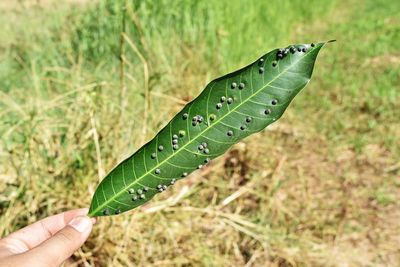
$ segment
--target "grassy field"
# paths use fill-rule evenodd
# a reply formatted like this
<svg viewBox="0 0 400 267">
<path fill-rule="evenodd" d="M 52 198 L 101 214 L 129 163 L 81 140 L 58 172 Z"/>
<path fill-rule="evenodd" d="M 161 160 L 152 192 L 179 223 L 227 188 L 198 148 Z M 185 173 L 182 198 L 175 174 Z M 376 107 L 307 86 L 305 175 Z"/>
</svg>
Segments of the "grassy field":
<svg viewBox="0 0 400 267">
<path fill-rule="evenodd" d="M 140 209 L 112 218 L 101 218 L 85 246 L 74 255 L 71 264 L 80 266 L 400 266 L 400 34 L 399 1 L 381 0 L 246 1 L 190 0 L 131 1 L 125 6 L 123 1 L 6 1 L 0 2 L 0 191 L 0 232 L 2 236 L 46 216 L 70 209 L 89 206 L 92 194 L 105 173 L 151 138 L 187 102 L 197 95 L 211 79 L 241 67 L 271 49 L 291 44 L 333 39 L 339 40 L 323 50 L 317 62 L 314 77 L 279 121 L 260 133 L 240 143 L 206 168 L 193 174 Z"/>
</svg>

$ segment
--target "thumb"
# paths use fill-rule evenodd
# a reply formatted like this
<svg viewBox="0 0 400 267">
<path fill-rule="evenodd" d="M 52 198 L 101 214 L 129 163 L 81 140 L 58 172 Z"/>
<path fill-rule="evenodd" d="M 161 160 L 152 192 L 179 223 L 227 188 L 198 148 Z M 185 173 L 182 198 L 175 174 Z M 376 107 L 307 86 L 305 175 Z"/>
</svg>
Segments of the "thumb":
<svg viewBox="0 0 400 267">
<path fill-rule="evenodd" d="M 32 262 L 37 262 L 42 263 L 46 266 L 58 266 L 67 259 L 85 242 L 89 235 L 92 229 L 95 220 L 90 218 L 86 216 L 78 216 L 73 219 L 62 229 L 53 236 L 38 246 L 26 253 L 30 256 L 34 258 Z"/>
</svg>

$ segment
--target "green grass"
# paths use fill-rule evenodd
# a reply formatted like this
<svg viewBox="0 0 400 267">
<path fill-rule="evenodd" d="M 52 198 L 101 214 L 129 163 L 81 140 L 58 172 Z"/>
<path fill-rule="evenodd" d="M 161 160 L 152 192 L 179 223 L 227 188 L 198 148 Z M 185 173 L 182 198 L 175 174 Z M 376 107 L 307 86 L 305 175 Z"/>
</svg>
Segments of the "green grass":
<svg viewBox="0 0 400 267">
<path fill-rule="evenodd" d="M 86 245 L 73 257 L 78 263 L 100 266 L 158 265 L 167 266 L 320 266 L 395 266 L 400 260 L 398 248 L 400 211 L 399 203 L 400 137 L 399 122 L 400 22 L 396 12 L 400 9 L 398 1 L 381 0 L 292 1 L 210 1 L 140 1 L 129 3 L 125 19 L 126 37 L 123 46 L 124 69 L 121 76 L 120 47 L 123 1 L 74 1 L 79 3 L 44 1 L 40 3 L 6 1 L 0 4 L 0 129 L 0 232 L 4 235 L 40 218 L 65 210 L 89 205 L 92 194 L 102 175 L 152 137 L 185 102 L 193 98 L 212 79 L 242 66 L 267 51 L 290 44 L 332 39 L 339 40 L 321 53 L 317 62 L 314 76 L 308 87 L 297 98 L 280 121 L 261 133 L 235 146 L 228 154 L 201 171 L 180 182 L 172 189 L 142 208 L 124 215 L 100 220 Z"/>
</svg>

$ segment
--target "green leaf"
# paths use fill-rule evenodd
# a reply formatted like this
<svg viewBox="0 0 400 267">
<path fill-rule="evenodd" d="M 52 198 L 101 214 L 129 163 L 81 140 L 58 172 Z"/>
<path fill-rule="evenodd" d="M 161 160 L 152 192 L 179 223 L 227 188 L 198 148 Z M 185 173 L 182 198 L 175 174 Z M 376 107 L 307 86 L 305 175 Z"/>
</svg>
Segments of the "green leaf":
<svg viewBox="0 0 400 267">
<path fill-rule="evenodd" d="M 280 118 L 292 100 L 310 80 L 317 55 L 326 42 L 315 44 L 292 45 L 284 49 L 276 49 L 263 56 L 253 63 L 241 69 L 210 82 L 200 95 L 186 106 L 149 142 L 142 147 L 138 151 L 115 167 L 104 179 L 98 187 L 93 197 L 89 213 L 90 216 L 102 216 L 118 214 L 140 206 L 193 171 L 205 165 L 211 160 L 219 156 L 240 140 L 252 134 L 260 131 L 273 122 Z"/>
</svg>

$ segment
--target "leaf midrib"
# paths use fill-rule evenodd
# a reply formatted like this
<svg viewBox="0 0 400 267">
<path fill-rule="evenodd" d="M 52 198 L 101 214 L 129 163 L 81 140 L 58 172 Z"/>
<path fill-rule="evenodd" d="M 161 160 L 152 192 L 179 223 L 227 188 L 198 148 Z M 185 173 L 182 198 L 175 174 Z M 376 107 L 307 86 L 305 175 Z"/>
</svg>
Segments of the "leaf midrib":
<svg viewBox="0 0 400 267">
<path fill-rule="evenodd" d="M 240 107 L 250 99 L 256 95 L 262 90 L 269 86 L 273 82 L 277 79 L 283 74 L 299 62 L 304 59 L 311 54 L 311 52 L 317 48 L 317 46 L 309 48 L 308 53 L 292 64 L 283 71 L 281 72 L 274 78 L 255 92 L 253 93 L 238 105 L 234 108 L 230 110 L 223 116 L 208 127 L 202 132 L 201 132 L 194 138 L 188 141 L 186 144 L 179 148 L 179 150 L 172 154 L 162 161 L 157 163 L 152 169 L 143 174 L 140 178 L 136 178 L 132 183 L 125 187 L 117 193 L 112 197 L 107 200 L 101 205 L 99 205 L 96 209 L 92 211 L 89 215 L 93 215 L 104 208 L 109 207 L 108 204 L 113 201 L 117 198 L 124 192 L 142 180 L 145 177 L 150 174 L 156 169 L 162 165 L 175 155 L 185 150 L 186 147 L 203 135 L 210 129 L 215 125 L 216 125 L 221 121 L 227 116 L 231 114 L 238 108 Z M 172 120 L 168 123 L 171 124 Z M 277 68 L 279 65 L 277 63 Z M 251 68 L 253 68 L 253 64 Z M 208 109 L 207 112 L 208 114 Z"/>
</svg>

